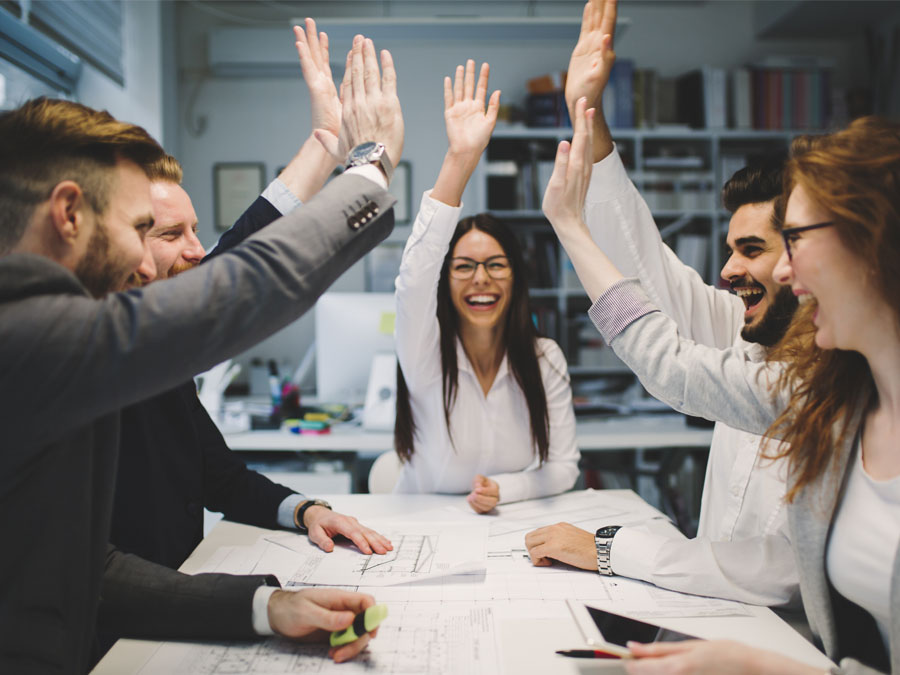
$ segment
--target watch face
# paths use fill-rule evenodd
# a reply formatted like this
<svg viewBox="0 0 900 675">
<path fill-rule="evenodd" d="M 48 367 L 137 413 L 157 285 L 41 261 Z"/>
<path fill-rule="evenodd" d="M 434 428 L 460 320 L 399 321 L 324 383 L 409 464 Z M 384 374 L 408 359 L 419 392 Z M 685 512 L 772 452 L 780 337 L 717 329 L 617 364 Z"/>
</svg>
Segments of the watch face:
<svg viewBox="0 0 900 675">
<path fill-rule="evenodd" d="M 375 151 L 377 144 L 370 141 L 358 145 L 351 150 L 349 158 L 350 162 L 357 161 L 368 161 L 371 154 Z"/>
<path fill-rule="evenodd" d="M 600 538 L 608 538 L 613 536 L 620 528 L 620 526 L 606 526 L 598 529 L 595 534 L 595 537 Z"/>
</svg>

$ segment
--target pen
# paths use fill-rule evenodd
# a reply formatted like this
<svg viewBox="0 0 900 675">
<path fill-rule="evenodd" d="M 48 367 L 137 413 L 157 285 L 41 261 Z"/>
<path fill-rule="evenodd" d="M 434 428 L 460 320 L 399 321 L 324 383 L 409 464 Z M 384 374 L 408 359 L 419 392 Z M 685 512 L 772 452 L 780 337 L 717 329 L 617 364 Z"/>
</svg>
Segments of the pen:
<svg viewBox="0 0 900 675">
<path fill-rule="evenodd" d="M 340 646 L 354 641 L 363 635 L 372 631 L 385 619 L 388 613 L 387 605 L 379 604 L 371 607 L 356 615 L 351 625 L 342 630 L 332 632 L 330 638 L 330 645 L 334 647 Z"/>
<path fill-rule="evenodd" d="M 616 659 L 627 658 L 616 654 L 594 649 L 577 649 L 573 650 L 557 650 L 555 654 L 576 658 L 588 658 L 611 659 Z"/>
</svg>

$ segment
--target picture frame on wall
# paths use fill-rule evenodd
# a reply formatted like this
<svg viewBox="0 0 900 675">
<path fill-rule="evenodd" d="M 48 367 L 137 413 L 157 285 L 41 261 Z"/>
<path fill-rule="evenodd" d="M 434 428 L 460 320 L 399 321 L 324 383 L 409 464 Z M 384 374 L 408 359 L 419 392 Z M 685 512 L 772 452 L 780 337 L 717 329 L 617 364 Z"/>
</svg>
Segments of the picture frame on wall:
<svg viewBox="0 0 900 675">
<path fill-rule="evenodd" d="M 224 162 L 213 165 L 214 201 L 214 222 L 216 230 L 223 231 L 229 229 L 262 192 L 265 184 L 265 165 L 260 162 Z"/>
<path fill-rule="evenodd" d="M 409 225 L 412 221 L 412 209 L 411 162 L 407 160 L 401 160 L 395 168 L 393 177 L 388 191 L 398 200 L 394 207 L 395 225 Z"/>
</svg>

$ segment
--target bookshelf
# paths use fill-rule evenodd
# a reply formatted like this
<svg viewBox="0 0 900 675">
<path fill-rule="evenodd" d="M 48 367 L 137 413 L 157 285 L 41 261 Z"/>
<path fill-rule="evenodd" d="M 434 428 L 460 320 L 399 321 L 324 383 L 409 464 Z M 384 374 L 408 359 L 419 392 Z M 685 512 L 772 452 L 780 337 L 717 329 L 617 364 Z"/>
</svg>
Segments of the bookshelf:
<svg viewBox="0 0 900 675">
<path fill-rule="evenodd" d="M 635 386 L 629 370 L 603 345 L 586 315 L 589 304 L 571 265 L 539 208 L 558 142 L 571 136 L 570 128 L 535 128 L 512 126 L 496 129 L 474 179 L 481 182 L 487 211 L 513 225 L 522 243 L 529 269 L 532 303 L 539 330 L 559 343 L 567 357 L 577 396 L 580 381 L 601 393 Z M 693 129 L 675 125 L 669 128 L 642 129 L 636 128 L 612 129 L 612 134 L 629 175 L 649 205 L 664 240 L 683 260 L 694 267 L 709 283 L 718 284 L 730 214 L 721 207 L 720 190 L 725 181 L 752 156 L 787 149 L 793 137 L 803 132 L 794 130 L 780 131 L 717 129 Z"/>
</svg>

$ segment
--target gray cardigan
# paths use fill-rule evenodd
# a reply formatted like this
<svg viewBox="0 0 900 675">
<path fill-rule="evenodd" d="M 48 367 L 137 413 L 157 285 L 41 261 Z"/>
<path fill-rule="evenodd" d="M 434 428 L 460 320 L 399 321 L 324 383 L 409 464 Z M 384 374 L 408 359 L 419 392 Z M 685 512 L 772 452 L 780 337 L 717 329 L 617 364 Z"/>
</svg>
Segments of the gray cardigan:
<svg viewBox="0 0 900 675">
<path fill-rule="evenodd" d="M 654 308 L 636 279 L 626 279 L 614 285 L 595 302 L 588 313 L 604 339 L 637 376 L 651 394 L 680 411 L 709 418 L 752 433 L 763 434 L 788 403 L 787 392 L 774 389 L 780 369 L 739 348 L 717 349 L 680 338 L 675 322 Z M 822 476 L 803 488 L 787 510 L 800 580 L 802 600 L 811 628 L 821 640 L 826 654 L 840 664 L 835 673 L 859 674 L 880 672 L 847 655 L 870 654 L 869 645 L 860 644 L 878 633 L 873 619 L 853 606 L 837 609 L 834 604 L 845 601 L 832 590 L 826 574 L 825 557 L 828 537 L 850 464 L 857 448 L 856 440 L 869 395 L 857 402 L 843 446 L 835 449 L 834 460 Z M 900 546 L 894 560 L 890 592 L 892 612 L 890 630 L 890 672 L 900 674 Z M 875 639 L 872 650 L 876 651 L 881 639 Z"/>
</svg>

